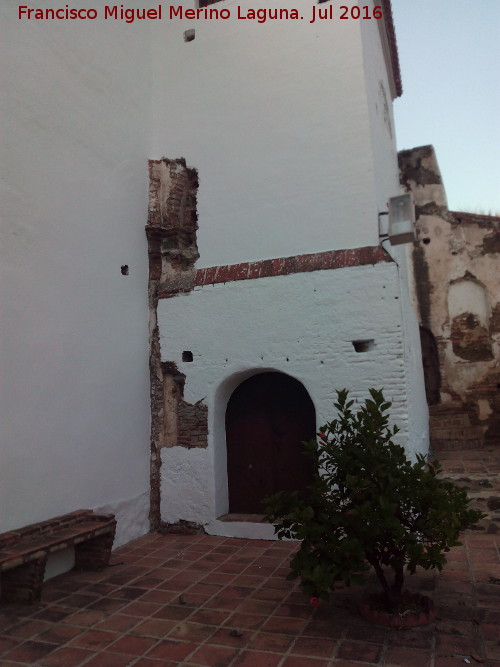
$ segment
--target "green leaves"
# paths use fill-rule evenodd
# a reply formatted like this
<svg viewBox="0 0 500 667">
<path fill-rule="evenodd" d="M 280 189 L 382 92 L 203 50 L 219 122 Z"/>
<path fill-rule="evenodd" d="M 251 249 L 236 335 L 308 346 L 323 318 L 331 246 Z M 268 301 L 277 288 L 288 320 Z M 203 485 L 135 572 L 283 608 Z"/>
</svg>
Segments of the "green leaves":
<svg viewBox="0 0 500 667">
<path fill-rule="evenodd" d="M 417 567 L 441 569 L 446 562 L 445 554 L 458 543 L 459 532 L 471 526 L 482 517 L 481 513 L 470 508 L 466 491 L 439 478 L 440 466 L 437 460 L 429 463 L 419 454 L 415 463 L 408 460 L 403 447 L 392 441 L 399 429 L 389 425 L 390 402 L 386 401 L 381 390 L 370 389 L 368 398 L 355 412 L 347 390 L 337 390 L 337 417 L 321 427 L 317 440 L 304 443 L 304 454 L 313 460 L 318 470 L 307 500 L 300 499 L 297 493 L 278 493 L 265 501 L 266 520 L 274 524 L 275 532 L 280 539 L 296 539 L 301 541 L 301 547 L 290 563 L 290 578 L 300 577 L 303 590 L 306 594 L 326 598 L 337 582 L 357 583 L 368 568 L 367 562 L 373 565 L 384 591 L 391 591 L 392 600 L 402 591 L 404 570 L 413 574 Z M 390 566 L 395 574 L 393 585 L 389 586 L 382 566 Z"/>
</svg>

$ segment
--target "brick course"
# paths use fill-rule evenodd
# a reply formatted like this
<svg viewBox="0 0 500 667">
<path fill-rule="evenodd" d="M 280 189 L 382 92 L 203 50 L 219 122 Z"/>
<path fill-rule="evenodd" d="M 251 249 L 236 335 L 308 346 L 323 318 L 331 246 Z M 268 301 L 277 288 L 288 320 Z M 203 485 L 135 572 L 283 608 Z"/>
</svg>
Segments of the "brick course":
<svg viewBox="0 0 500 667">
<path fill-rule="evenodd" d="M 196 287 L 201 287 L 206 285 L 286 275 L 324 270 L 330 270 L 356 266 L 373 265 L 382 262 L 393 262 L 392 258 L 379 246 L 368 246 L 366 247 L 327 251 L 323 252 L 234 264 L 217 266 L 198 269 L 195 274 L 192 286 L 169 284 L 167 288 L 160 288 L 158 292 L 158 298 L 167 298 Z"/>
</svg>

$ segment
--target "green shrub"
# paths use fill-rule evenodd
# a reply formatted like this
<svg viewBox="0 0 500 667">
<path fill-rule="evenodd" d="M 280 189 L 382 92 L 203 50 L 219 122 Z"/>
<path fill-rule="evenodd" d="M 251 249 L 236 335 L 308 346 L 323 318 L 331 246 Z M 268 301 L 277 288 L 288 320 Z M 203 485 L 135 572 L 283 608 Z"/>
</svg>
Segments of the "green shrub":
<svg viewBox="0 0 500 667">
<path fill-rule="evenodd" d="M 438 477 L 441 465 L 436 461 L 428 464 L 421 454 L 413 464 L 406 456 L 404 449 L 393 440 L 399 428 L 389 426 L 388 410 L 392 404 L 385 400 L 382 392 L 371 388 L 369 397 L 357 411 L 353 411 L 354 400 L 349 400 L 348 390 L 337 391 L 337 417 L 320 429 L 318 439 L 305 443 L 305 454 L 313 460 L 317 471 L 306 500 L 300 499 L 298 493 L 281 492 L 265 500 L 266 520 L 275 525 L 275 532 L 279 539 L 290 538 L 302 541 L 300 548 L 291 561 L 289 579 L 300 577 L 303 591 L 309 596 L 327 599 L 338 581 L 349 585 L 363 581 L 363 575 L 372 565 L 382 587 L 387 611 L 394 613 L 401 607 L 405 573 L 413 574 L 417 567 L 442 569 L 446 561 L 445 555 L 458 541 L 459 533 L 475 524 L 484 515 L 470 507 L 466 491 Z"/>
</svg>

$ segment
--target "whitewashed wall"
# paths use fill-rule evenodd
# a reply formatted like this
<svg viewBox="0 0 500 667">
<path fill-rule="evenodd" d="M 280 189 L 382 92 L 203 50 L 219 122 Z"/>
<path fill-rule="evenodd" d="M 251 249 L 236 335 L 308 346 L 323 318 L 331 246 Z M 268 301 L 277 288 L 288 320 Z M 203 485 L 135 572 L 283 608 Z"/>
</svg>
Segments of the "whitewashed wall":
<svg viewBox="0 0 500 667">
<path fill-rule="evenodd" d="M 378 244 L 378 213 L 386 211 L 388 198 L 399 193 L 390 75 L 386 68 L 377 21 L 326 21 L 309 24 L 311 2 L 273 2 L 273 7 L 297 7 L 306 20 L 258 23 L 236 19 L 236 7 L 270 7 L 265 0 L 228 1 L 213 6 L 231 8 L 233 19 L 226 21 L 171 21 L 168 26 L 154 25 L 152 158 L 183 158 L 199 171 L 198 212 L 198 268 Z M 209 440 L 208 449 L 162 448 L 162 518 L 166 521 L 190 520 L 206 524 L 209 531 L 255 536 L 243 522 L 231 527 L 215 520 L 228 510 L 224 420 L 226 404 L 235 387 L 253 373 L 271 369 L 287 373 L 304 383 L 317 409 L 318 426 L 331 417 L 335 390 L 346 386 L 362 399 L 370 387 L 383 387 L 394 404 L 393 416 L 402 429 L 401 440 L 411 455 L 427 450 L 427 418 L 417 323 L 409 305 L 405 249 L 389 249 L 398 264 L 357 267 L 209 286 L 159 303 L 158 313 L 163 361 L 174 361 L 186 377 L 185 400 L 193 403 L 203 398 L 209 409 Z M 356 354 L 351 341 L 374 338 L 374 350 Z M 183 32 L 194 27 L 195 41 L 183 42 Z M 182 350 L 192 350 L 194 362 L 182 363 Z"/>
<path fill-rule="evenodd" d="M 269 21 L 263 24 L 236 18 L 236 7 L 270 8 L 268 0 L 228 0 L 213 7 L 232 9 L 231 20 L 176 20 L 154 24 L 154 90 L 152 159 L 185 157 L 189 165 L 199 169 L 200 183 L 198 198 L 200 267 L 327 250 L 377 244 L 378 199 L 387 199 L 388 194 L 398 194 L 396 157 L 391 164 L 390 191 L 376 196 L 374 158 L 379 145 L 372 147 L 371 114 L 377 114 L 374 105 L 368 106 L 365 69 L 372 58 L 379 59 L 377 20 L 362 30 L 373 34 L 363 50 L 361 21 L 327 20 L 310 24 L 311 0 L 272 0 L 272 8 L 298 8 L 305 20 Z M 195 41 L 183 42 L 184 30 L 195 28 Z"/>
<path fill-rule="evenodd" d="M 227 525 L 220 526 L 213 520 L 228 511 L 226 459 L 224 421 L 227 402 L 233 390 L 245 379 L 256 372 L 271 370 L 287 373 L 302 382 L 311 396 L 316 409 L 318 427 L 332 418 L 335 389 L 348 388 L 357 399 L 367 397 L 369 387 L 385 388 L 386 397 L 393 402 L 392 416 L 401 429 L 400 440 L 412 455 L 426 449 L 425 425 L 415 423 L 411 417 L 412 406 L 407 397 L 407 375 L 415 371 L 405 364 L 401 314 L 401 297 L 395 264 L 380 264 L 372 267 L 357 267 L 221 284 L 200 288 L 189 294 L 161 301 L 158 311 L 163 361 L 175 362 L 186 378 L 184 397 L 191 404 L 203 398 L 209 413 L 209 445 L 205 450 L 176 447 L 162 449 L 162 518 L 167 521 L 190 520 L 209 524 L 209 530 L 227 529 Z M 367 353 L 356 353 L 352 341 L 372 338 L 376 345 Z M 193 362 L 182 362 L 183 350 L 193 351 Z"/>
<path fill-rule="evenodd" d="M 149 475 L 149 387 L 148 368 L 147 247 L 144 232 L 147 207 L 147 152 L 150 93 L 147 72 L 150 59 L 148 27 L 121 23 L 17 20 L 17 2 L 2 2 L 2 94 L 3 150 L 2 293 L 1 373 L 3 390 L 0 465 L 0 532 L 80 508 L 105 508 L 118 514 L 118 545 L 148 531 Z M 39 1 L 36 7 L 64 7 L 64 3 Z M 129 264 L 130 275 L 121 275 L 120 266 Z"/>
<path fill-rule="evenodd" d="M 18 21 L 16 2 L 2 2 L 5 151 L 2 289 L 2 381 L 4 385 L 0 479 L 0 531 L 85 506 L 117 512 L 120 544 L 147 530 L 149 450 L 149 414 L 146 217 L 147 205 L 146 158 L 183 157 L 199 171 L 199 267 L 378 244 L 377 213 L 392 191 L 398 167 L 392 161 L 394 138 L 386 135 L 376 80 L 367 81 L 382 62 L 376 22 L 342 21 L 307 22 L 312 5 L 308 0 L 277 0 L 272 7 L 299 8 L 306 20 L 283 22 L 163 20 L 129 25 L 121 21 L 63 22 Z M 401 288 L 393 264 L 214 286 L 160 303 L 163 359 L 178 361 L 181 344 L 201 351 L 187 372 L 186 400 L 208 396 L 211 440 L 206 452 L 163 450 L 164 520 L 195 518 L 191 508 L 200 506 L 202 519 L 211 520 L 224 511 L 223 411 L 232 389 L 255 369 L 286 371 L 303 382 L 314 400 L 320 422 L 329 417 L 334 388 L 348 385 L 361 394 L 369 387 L 390 383 L 398 420 L 404 428 L 422 408 L 402 400 L 410 375 L 418 386 L 418 371 L 408 355 L 401 357 Z M 373 337 L 377 344 L 373 353 L 356 355 L 350 340 Z M 225 0 L 223 7 L 269 7 L 267 0 Z M 253 321 L 255 336 L 239 334 L 244 321 Z M 65 6 L 58 0 L 37 0 L 37 7 Z M 195 27 L 195 41 L 184 43 L 183 32 Z M 186 474 L 201 475 L 199 489 L 189 483 Z M 122 264 L 129 264 L 130 276 L 120 274 Z M 149 0 L 127 6 L 157 6 Z M 290 348 L 289 363 L 283 357 L 284 344 Z M 422 444 L 418 437 L 409 447 L 416 451 Z"/>
</svg>

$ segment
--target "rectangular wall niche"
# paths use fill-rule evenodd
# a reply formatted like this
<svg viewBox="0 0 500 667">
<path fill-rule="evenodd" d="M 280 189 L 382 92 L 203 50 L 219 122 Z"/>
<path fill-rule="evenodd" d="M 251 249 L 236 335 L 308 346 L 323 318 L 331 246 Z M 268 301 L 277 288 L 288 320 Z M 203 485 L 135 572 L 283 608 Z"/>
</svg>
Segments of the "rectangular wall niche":
<svg viewBox="0 0 500 667">
<path fill-rule="evenodd" d="M 375 341 L 372 339 L 368 339 L 364 340 L 358 340 L 352 341 L 352 345 L 357 353 L 364 353 L 374 349 L 375 345 Z"/>
</svg>

